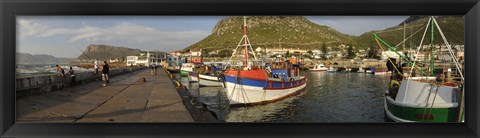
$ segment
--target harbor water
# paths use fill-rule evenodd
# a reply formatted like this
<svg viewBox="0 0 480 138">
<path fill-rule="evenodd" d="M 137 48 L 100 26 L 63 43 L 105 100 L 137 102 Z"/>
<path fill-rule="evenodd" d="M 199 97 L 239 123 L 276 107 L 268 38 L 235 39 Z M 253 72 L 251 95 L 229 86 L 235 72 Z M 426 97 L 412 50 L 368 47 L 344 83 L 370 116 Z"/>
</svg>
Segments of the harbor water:
<svg viewBox="0 0 480 138">
<path fill-rule="evenodd" d="M 223 87 L 198 87 L 198 83 L 194 82 L 189 83 L 187 77 L 180 77 L 180 74 L 176 75 L 189 90 L 192 95 L 208 106 L 209 110 L 214 111 L 219 117 L 219 119 L 229 122 L 271 122 L 308 123 L 335 122 L 355 123 L 356 122 L 384 122 L 384 103 L 383 99 L 388 81 L 388 76 L 384 75 L 376 75 L 361 73 L 302 72 L 308 77 L 306 89 L 295 95 L 279 101 L 262 105 L 258 105 L 246 107 L 229 107 L 225 91 Z"/>
</svg>

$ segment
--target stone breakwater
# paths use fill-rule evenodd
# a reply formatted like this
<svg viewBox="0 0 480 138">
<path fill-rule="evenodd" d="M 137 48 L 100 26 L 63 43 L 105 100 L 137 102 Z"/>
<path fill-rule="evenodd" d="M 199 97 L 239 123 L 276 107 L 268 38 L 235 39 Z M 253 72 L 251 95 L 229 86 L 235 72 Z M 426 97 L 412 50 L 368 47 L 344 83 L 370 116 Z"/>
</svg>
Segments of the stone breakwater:
<svg viewBox="0 0 480 138">
<path fill-rule="evenodd" d="M 70 76 L 66 75 L 64 79 L 57 75 L 41 75 L 43 76 L 21 77 L 16 77 L 16 97 L 21 97 L 38 94 L 49 92 L 57 90 L 68 87 L 71 87 L 70 81 Z M 75 74 L 76 78 L 76 82 L 75 85 L 80 85 L 89 82 L 96 81 L 97 79 L 101 79 L 101 72 L 97 75 L 90 71 L 85 72 L 79 72 Z M 109 73 L 110 77 L 130 72 L 130 68 L 112 68 Z M 137 67 L 132 70 L 137 71 L 145 68 L 142 68 Z"/>
</svg>

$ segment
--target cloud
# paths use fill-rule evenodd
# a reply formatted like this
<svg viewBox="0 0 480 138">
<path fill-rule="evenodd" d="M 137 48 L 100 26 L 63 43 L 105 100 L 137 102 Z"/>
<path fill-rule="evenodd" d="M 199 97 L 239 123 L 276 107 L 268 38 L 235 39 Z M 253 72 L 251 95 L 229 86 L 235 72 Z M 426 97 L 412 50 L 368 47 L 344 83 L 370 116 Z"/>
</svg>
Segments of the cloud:
<svg viewBox="0 0 480 138">
<path fill-rule="evenodd" d="M 33 20 L 19 19 L 17 21 L 21 41 L 26 41 L 29 37 L 42 38 L 67 37 L 68 43 L 86 42 L 89 43 L 128 43 L 142 45 L 151 45 L 151 49 L 155 49 L 154 47 L 162 48 L 170 50 L 174 50 L 175 47 L 185 47 L 201 39 L 209 34 L 209 30 L 170 31 L 162 31 L 153 27 L 145 26 L 127 22 L 122 22 L 109 27 L 100 27 L 89 25 L 83 22 L 81 26 L 75 28 L 57 27 L 52 27 L 47 24 L 43 24 L 38 21 Z"/>
</svg>

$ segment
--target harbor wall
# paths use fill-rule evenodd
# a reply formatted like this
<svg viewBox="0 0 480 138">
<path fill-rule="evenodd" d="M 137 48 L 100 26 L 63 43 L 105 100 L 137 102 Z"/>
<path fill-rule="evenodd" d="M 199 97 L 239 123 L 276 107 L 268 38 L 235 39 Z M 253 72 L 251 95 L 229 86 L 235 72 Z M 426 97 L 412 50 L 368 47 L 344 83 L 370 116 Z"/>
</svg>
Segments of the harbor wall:
<svg viewBox="0 0 480 138">
<path fill-rule="evenodd" d="M 27 77 L 22 77 L 16 78 L 16 97 L 21 97 L 38 94 L 49 92 L 61 89 L 68 87 L 72 87 L 71 84 L 70 76 L 67 74 L 63 80 L 59 75 L 53 74 L 51 75 L 46 75 Z M 99 74 L 95 75 L 92 71 L 75 73 L 75 85 L 80 85 L 89 82 L 96 81 L 97 79 L 101 79 L 101 70 L 99 70 Z M 110 77 L 130 72 L 130 68 L 112 68 L 109 73 Z M 143 68 L 136 67 L 131 71 L 137 71 Z"/>
</svg>

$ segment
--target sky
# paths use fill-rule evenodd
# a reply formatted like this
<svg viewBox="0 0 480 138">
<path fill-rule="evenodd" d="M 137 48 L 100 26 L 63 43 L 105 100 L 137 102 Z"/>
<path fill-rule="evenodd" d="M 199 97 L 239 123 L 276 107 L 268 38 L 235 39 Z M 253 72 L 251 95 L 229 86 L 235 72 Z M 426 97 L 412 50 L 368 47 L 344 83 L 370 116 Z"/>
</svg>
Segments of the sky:
<svg viewBox="0 0 480 138">
<path fill-rule="evenodd" d="M 144 50 L 172 51 L 182 49 L 201 40 L 209 35 L 215 25 L 220 19 L 225 18 L 224 16 L 17 16 L 17 52 L 21 53 L 38 54 L 46 54 L 66 58 L 77 58 L 87 46 L 91 44 L 100 44 L 133 48 Z M 353 35 L 360 35 L 366 32 L 374 30 L 382 30 L 397 25 L 409 17 L 407 16 L 305 16 L 310 20 L 315 23 L 329 26 L 342 33 Z"/>
</svg>

